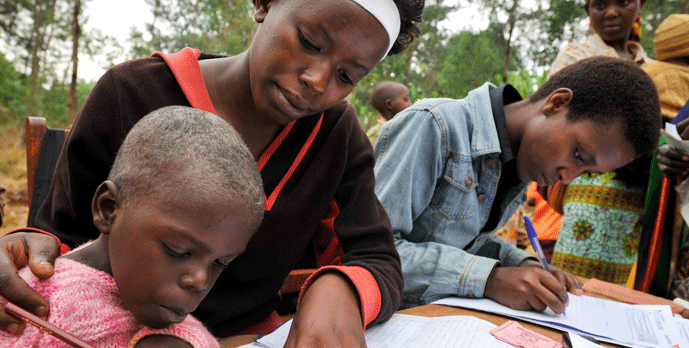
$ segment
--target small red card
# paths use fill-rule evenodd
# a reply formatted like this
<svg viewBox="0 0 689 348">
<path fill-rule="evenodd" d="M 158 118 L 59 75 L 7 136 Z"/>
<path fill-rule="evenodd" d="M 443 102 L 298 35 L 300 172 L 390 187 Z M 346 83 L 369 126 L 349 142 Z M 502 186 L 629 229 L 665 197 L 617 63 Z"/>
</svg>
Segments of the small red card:
<svg viewBox="0 0 689 348">
<path fill-rule="evenodd" d="M 518 322 L 510 320 L 504 324 L 491 330 L 491 333 L 498 339 L 519 348 L 563 348 L 562 344 L 540 334 L 523 327 Z"/>
</svg>

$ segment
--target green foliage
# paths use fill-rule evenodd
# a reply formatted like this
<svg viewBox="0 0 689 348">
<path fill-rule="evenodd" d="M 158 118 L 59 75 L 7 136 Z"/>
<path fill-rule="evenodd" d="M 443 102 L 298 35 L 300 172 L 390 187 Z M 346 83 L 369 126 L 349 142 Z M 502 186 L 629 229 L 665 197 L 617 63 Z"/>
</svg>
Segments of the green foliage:
<svg viewBox="0 0 689 348">
<path fill-rule="evenodd" d="M 502 78 L 504 54 L 498 45 L 491 39 L 489 31 L 476 34 L 465 31 L 453 37 L 448 42 L 446 55 L 443 60 L 438 78 L 438 88 L 437 97 L 463 98 L 470 91 L 489 81 L 495 84 L 501 84 Z"/>
<path fill-rule="evenodd" d="M 6 59 L 4 55 L 0 53 L 0 77 L 0 124 L 10 123 L 12 121 L 18 119 L 21 115 L 25 115 L 26 112 L 24 100 L 28 92 L 24 78 L 20 73 L 16 71 L 12 63 Z"/>
<path fill-rule="evenodd" d="M 522 70 L 521 72 L 515 73 L 510 74 L 508 78 L 508 83 L 515 87 L 522 97 L 525 99 L 535 92 L 539 86 L 540 86 L 546 81 L 547 77 L 547 71 L 544 70 L 542 73 L 530 73 L 526 70 Z"/>
<path fill-rule="evenodd" d="M 13 64 L 0 53 L 0 90 L 0 124 L 6 124 L 23 125 L 27 116 L 26 101 L 28 97 L 29 83 L 27 76 L 21 74 L 15 69 Z M 60 128 L 66 128 L 70 123 L 68 106 L 69 94 L 69 84 L 55 80 L 45 89 L 45 83 L 40 84 L 36 91 L 34 112 L 33 116 L 45 117 L 49 127 Z M 79 107 L 82 105 L 95 83 L 79 81 L 77 98 Z M 44 77 L 41 82 L 45 82 Z"/>
<path fill-rule="evenodd" d="M 508 70 L 508 82 L 514 85 L 524 97 L 529 96 L 545 79 L 547 70 L 558 51 L 566 42 L 582 42 L 589 32 L 582 0 L 533 0 L 527 3 L 499 0 L 426 0 L 424 19 L 420 26 L 422 34 L 403 53 L 385 58 L 373 71 L 360 82 L 348 98 L 356 108 L 364 129 L 374 124 L 379 116 L 370 104 L 370 91 L 376 83 L 385 80 L 399 81 L 409 87 L 412 101 L 430 97 L 462 98 L 469 91 L 488 81 L 501 85 L 503 73 Z M 39 73 L 35 96 L 34 114 L 45 116 L 52 127 L 65 127 L 68 121 L 68 81 L 71 76 L 69 61 L 71 42 L 71 9 L 75 0 L 5 0 L 0 2 L 0 123 L 23 122 L 27 111 L 33 47 L 38 41 Z M 233 55 L 244 51 L 249 45 L 257 26 L 252 17 L 254 9 L 252 0 L 144 0 L 150 7 L 155 18 L 142 30 L 132 29 L 127 53 L 113 38 L 98 31 L 84 32 L 80 40 L 80 60 L 85 55 L 99 57 L 98 64 L 107 68 L 126 59 L 144 57 L 157 50 L 173 52 L 187 46 L 196 47 L 205 52 Z M 687 0 L 648 0 L 642 11 L 642 45 L 653 58 L 653 32 L 670 13 L 686 13 L 689 8 Z M 460 4 L 464 6 L 480 6 L 489 21 L 487 29 L 452 33 L 442 29 L 441 23 L 454 11 L 461 10 Z M 80 107 L 93 86 L 92 82 L 78 81 L 78 100 Z M 44 1 L 39 40 L 35 40 L 36 18 L 39 1 Z M 510 19 L 516 24 L 510 37 Z M 81 0 L 86 8 L 89 0 Z M 504 70 L 506 60 L 510 66 Z"/>
<path fill-rule="evenodd" d="M 254 9 L 252 0 L 144 0 L 151 8 L 154 15 L 153 22 L 146 25 L 146 33 L 134 29 L 131 34 L 131 40 L 133 47 L 130 53 L 130 58 L 147 57 L 152 51 L 175 52 L 187 46 L 197 48 L 204 52 L 233 55 L 243 52 L 249 46 L 257 25 L 251 16 Z"/>
</svg>

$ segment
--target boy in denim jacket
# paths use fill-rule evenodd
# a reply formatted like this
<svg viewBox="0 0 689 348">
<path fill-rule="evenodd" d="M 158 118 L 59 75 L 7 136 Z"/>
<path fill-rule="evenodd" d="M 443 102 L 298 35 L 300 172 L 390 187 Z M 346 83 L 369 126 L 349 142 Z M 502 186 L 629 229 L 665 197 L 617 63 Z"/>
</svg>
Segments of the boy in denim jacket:
<svg viewBox="0 0 689 348">
<path fill-rule="evenodd" d="M 391 218 L 396 245 L 401 257 L 405 286 L 402 307 L 426 304 L 447 296 L 486 297 L 515 309 L 543 311 L 547 307 L 561 314 L 568 304 L 567 290 L 581 294 L 581 282 L 572 275 L 551 267 L 551 274 L 542 269 L 539 262 L 529 254 L 491 234 L 505 224 L 522 202 L 527 184 L 533 180 L 543 187 L 561 181 L 565 183 L 584 173 L 607 172 L 622 166 L 638 156 L 654 149 L 658 141 L 661 118 L 657 92 L 652 81 L 635 63 L 613 58 L 595 57 L 577 62 L 555 74 L 528 99 L 524 100 L 510 84 L 496 87 L 488 83 L 472 91 L 463 99 L 426 99 L 411 106 L 384 125 L 375 148 L 376 193 Z"/>
</svg>

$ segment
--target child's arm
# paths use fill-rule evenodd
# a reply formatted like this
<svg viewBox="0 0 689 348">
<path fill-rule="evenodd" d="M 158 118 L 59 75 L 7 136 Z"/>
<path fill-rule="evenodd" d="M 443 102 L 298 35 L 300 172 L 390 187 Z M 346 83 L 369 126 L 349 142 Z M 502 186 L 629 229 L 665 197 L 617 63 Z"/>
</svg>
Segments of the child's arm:
<svg viewBox="0 0 689 348">
<path fill-rule="evenodd" d="M 180 338 L 168 335 L 153 335 L 145 337 L 138 342 L 133 348 L 192 348 L 194 347 L 188 343 Z"/>
<path fill-rule="evenodd" d="M 129 343 L 128 347 L 169 347 L 192 348 L 219 348 L 219 344 L 217 340 L 200 321 L 193 316 L 189 315 L 183 322 L 171 325 L 162 329 L 154 329 L 146 327 L 139 330 L 132 338 Z"/>
</svg>

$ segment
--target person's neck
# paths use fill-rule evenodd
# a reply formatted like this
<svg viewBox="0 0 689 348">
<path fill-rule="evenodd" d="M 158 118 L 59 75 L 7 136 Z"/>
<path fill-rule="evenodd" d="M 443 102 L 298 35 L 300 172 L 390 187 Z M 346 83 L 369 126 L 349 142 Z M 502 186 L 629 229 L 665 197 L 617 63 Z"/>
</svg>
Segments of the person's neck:
<svg viewBox="0 0 689 348">
<path fill-rule="evenodd" d="M 110 266 L 107 242 L 104 236 L 100 234 L 99 238 L 92 242 L 88 245 L 63 256 L 62 257 L 76 261 L 90 267 L 106 273 L 112 275 L 112 271 Z"/>
<path fill-rule="evenodd" d="M 634 54 L 630 51 L 629 46 L 629 39 L 623 39 L 625 40 L 609 41 L 605 41 L 607 45 L 611 46 L 620 56 L 622 58 L 632 60 L 634 59 Z"/>
<path fill-rule="evenodd" d="M 542 109 L 545 102 L 545 98 L 539 101 L 532 102 L 527 98 L 504 106 L 505 120 L 513 156 L 517 156 L 522 138 L 528 125 L 538 114 L 536 111 Z M 541 118 L 546 116 L 540 114 Z"/>
<path fill-rule="evenodd" d="M 277 135 L 282 127 L 265 122 L 265 117 L 257 111 L 251 90 L 251 85 L 249 69 L 249 52 L 245 51 L 239 55 L 225 58 L 203 60 L 199 61 L 208 93 L 218 116 L 233 126 L 246 142 L 254 156 L 257 160 L 270 143 Z"/>
</svg>

